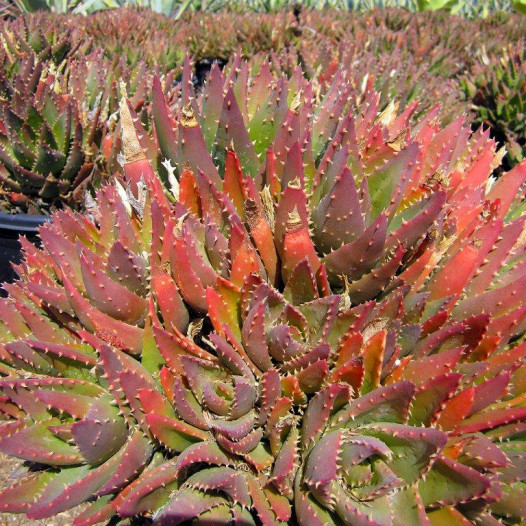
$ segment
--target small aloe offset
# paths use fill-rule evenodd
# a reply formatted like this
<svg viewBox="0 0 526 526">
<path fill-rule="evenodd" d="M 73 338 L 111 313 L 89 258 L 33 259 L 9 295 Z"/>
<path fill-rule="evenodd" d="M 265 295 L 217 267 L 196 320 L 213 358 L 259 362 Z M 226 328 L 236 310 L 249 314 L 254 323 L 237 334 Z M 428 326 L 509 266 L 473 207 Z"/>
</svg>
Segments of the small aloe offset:
<svg viewBox="0 0 526 526">
<path fill-rule="evenodd" d="M 0 451 L 39 465 L 0 495 L 0 510 L 42 520 L 85 502 L 73 524 L 79 526 L 148 517 L 154 524 L 367 525 L 371 526 L 516 525 L 526 520 L 526 453 L 523 439 L 526 428 L 525 263 L 524 162 L 495 181 L 489 178 L 501 159 L 486 131 L 472 134 L 460 118 L 444 128 L 436 124 L 438 108 L 410 126 L 413 105 L 399 114 L 395 104 L 378 113 L 379 96 L 371 91 L 355 113 L 342 74 L 336 72 L 332 87 L 321 97 L 302 76 L 274 79 L 266 66 L 249 82 L 248 66 L 239 60 L 224 74 L 215 67 L 201 95 L 196 98 L 185 73 L 180 102 L 167 107 L 159 79 L 153 84 L 153 139 L 149 139 L 129 102 L 121 100 L 122 177 L 100 190 L 86 217 L 69 210 L 54 213 L 53 223 L 41 227 L 42 249 L 23 241 L 26 258 L 17 268 L 20 278 L 0 302 Z"/>
</svg>

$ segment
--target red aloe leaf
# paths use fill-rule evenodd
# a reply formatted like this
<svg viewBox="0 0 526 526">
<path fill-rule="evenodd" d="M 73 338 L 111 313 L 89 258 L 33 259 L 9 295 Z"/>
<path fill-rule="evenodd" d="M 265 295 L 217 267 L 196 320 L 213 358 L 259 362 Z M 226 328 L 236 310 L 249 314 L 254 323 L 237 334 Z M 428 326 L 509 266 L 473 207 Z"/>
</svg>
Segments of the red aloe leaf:
<svg viewBox="0 0 526 526">
<path fill-rule="evenodd" d="M 109 397 L 103 397 L 94 401 L 90 409 L 82 419 L 73 424 L 71 429 L 75 443 L 85 459 L 92 464 L 97 464 L 108 458 L 119 450 L 125 442 L 127 438 L 127 430 L 124 418 L 118 415 L 117 409 L 109 405 Z"/>
<path fill-rule="evenodd" d="M 451 372 L 462 356 L 464 348 L 460 347 L 444 351 L 416 360 L 411 361 L 403 370 L 402 378 L 410 381 L 418 385 L 434 377 Z"/>
<path fill-rule="evenodd" d="M 82 323 L 87 329 L 96 333 L 96 335 L 106 342 L 128 352 L 139 354 L 142 348 L 143 330 L 137 326 L 131 325 L 115 319 L 101 312 L 90 304 L 73 286 L 67 277 L 63 276 L 64 285 L 71 303 L 76 314 Z"/>
<path fill-rule="evenodd" d="M 526 293 L 526 279 L 523 277 L 498 288 L 494 288 L 483 293 L 473 296 L 468 296 L 459 302 L 453 310 L 453 316 L 457 319 L 463 319 L 476 314 L 482 311 L 495 318 L 520 306 L 522 299 Z"/>
<path fill-rule="evenodd" d="M 267 497 L 261 488 L 259 483 L 254 477 L 247 477 L 250 495 L 252 499 L 252 506 L 255 510 L 263 526 L 278 526 L 279 522 L 271 506 Z"/>
<path fill-rule="evenodd" d="M 469 414 L 473 405 L 474 395 L 474 387 L 470 387 L 462 391 L 457 394 L 444 403 L 444 406 L 437 416 L 436 425 L 446 431 L 454 430 Z"/>
<path fill-rule="evenodd" d="M 28 304 L 17 301 L 14 301 L 15 305 L 18 311 L 31 331 L 32 335 L 36 339 L 58 344 L 70 344 L 75 342 L 66 331 L 61 328 L 42 313 L 30 307 Z"/>
<path fill-rule="evenodd" d="M 215 269 L 216 273 L 225 278 L 227 277 L 230 263 L 229 260 L 229 248 L 227 239 L 220 231 L 218 227 L 209 216 L 205 216 L 205 242 L 207 255 L 213 268 Z"/>
<path fill-rule="evenodd" d="M 304 368 L 296 374 L 302 391 L 309 395 L 319 391 L 329 372 L 329 366 L 327 360 L 321 359 Z"/>
<path fill-rule="evenodd" d="M 171 117 L 169 111 L 162 89 L 159 78 L 156 74 L 153 79 L 152 90 L 152 113 L 154 121 L 156 134 L 160 150 L 164 158 L 170 160 L 172 166 L 176 166 L 177 156 L 177 140 L 175 132 L 175 123 Z"/>
<path fill-rule="evenodd" d="M 230 440 L 241 440 L 248 435 L 248 434 L 254 427 L 256 420 L 256 416 L 255 411 L 251 411 L 241 417 L 234 420 L 229 420 L 215 419 L 212 423 L 212 428 L 225 436 Z"/>
<path fill-rule="evenodd" d="M 35 350 L 39 351 L 51 356 L 52 360 L 55 356 L 59 360 L 63 358 L 68 360 L 72 360 L 88 366 L 93 366 L 97 364 L 96 357 L 71 346 L 60 345 L 36 340 L 25 340 L 24 343 L 25 343 Z"/>
<path fill-rule="evenodd" d="M 247 222 L 250 234 L 258 251 L 268 276 L 268 280 L 271 284 L 276 285 L 276 281 L 278 277 L 278 258 L 274 242 L 274 234 L 260 207 L 252 205 L 253 201 L 245 201 L 245 213 L 247 218 Z"/>
<path fill-rule="evenodd" d="M 217 415 L 227 416 L 230 409 L 230 405 L 225 395 L 232 396 L 233 392 L 232 387 L 228 388 L 224 381 L 228 378 L 227 373 L 222 369 L 216 367 L 214 363 L 190 356 L 184 356 L 180 358 L 183 366 L 184 373 L 190 387 L 201 404 L 205 406 Z"/>
<path fill-rule="evenodd" d="M 136 476 L 148 462 L 153 452 L 153 446 L 146 437 L 144 437 L 140 431 L 136 431 L 126 443 L 116 456 L 117 460 L 117 465 L 104 485 L 97 490 L 96 495 L 98 496 L 105 495 L 109 493 L 113 493 L 123 487 L 136 477 Z"/>
<path fill-rule="evenodd" d="M 383 362 L 386 345 L 386 339 L 387 335 L 386 331 L 380 331 L 370 338 L 366 343 L 362 352 L 363 359 L 364 377 L 361 387 L 360 392 L 363 395 L 379 387 L 380 383 Z"/>
<path fill-rule="evenodd" d="M 284 297 L 294 305 L 300 305 L 314 300 L 318 298 L 318 287 L 315 273 L 313 272 L 307 259 L 303 259 L 295 266 L 287 282 L 283 293 Z"/>
<path fill-rule="evenodd" d="M 271 477 L 269 481 L 277 488 L 280 494 L 289 498 L 293 497 L 293 484 L 295 473 L 297 468 L 299 432 L 294 426 L 290 431 L 288 436 L 279 453 L 274 463 Z"/>
<path fill-rule="evenodd" d="M 245 173 L 255 177 L 258 172 L 259 162 L 254 149 L 254 146 L 250 138 L 235 96 L 232 88 L 229 88 L 225 96 L 216 136 L 215 145 L 218 151 L 224 152 L 233 144 L 235 150 L 238 156 Z"/>
<path fill-rule="evenodd" d="M 15 341 L 5 345 L 5 351 L 7 351 L 9 357 L 7 361 L 17 363 L 21 362 L 28 366 L 36 372 L 40 374 L 53 374 L 55 370 L 50 360 L 44 356 L 40 355 L 38 352 L 34 351 L 26 344 L 21 341 Z"/>
<path fill-rule="evenodd" d="M 90 409 L 93 398 L 89 396 L 76 394 L 65 391 L 59 391 L 43 389 L 36 389 L 32 391 L 35 397 L 46 405 L 48 409 L 53 408 L 61 412 L 66 413 L 77 419 L 83 418 Z"/>
<path fill-rule="evenodd" d="M 201 201 L 197 184 L 193 171 L 187 167 L 184 167 L 181 172 L 180 181 L 179 180 L 180 187 L 179 202 L 191 213 L 199 217 L 201 216 Z"/>
<path fill-rule="evenodd" d="M 0 494 L 0 511 L 10 513 L 25 513 L 35 501 L 56 474 L 49 472 L 39 472 L 30 474 L 14 484 L 4 489 Z"/>
<path fill-rule="evenodd" d="M 169 449 L 177 452 L 181 452 L 191 445 L 198 441 L 202 441 L 211 438 L 210 434 L 183 422 L 183 421 L 171 418 L 155 413 L 149 413 L 145 417 L 151 432 L 159 442 Z"/>
<path fill-rule="evenodd" d="M 234 503 L 239 504 L 246 508 L 250 507 L 250 497 L 245 475 L 229 467 L 222 466 L 220 467 L 211 467 L 205 470 L 199 471 L 188 478 L 185 482 L 185 486 L 192 487 L 201 491 L 220 492 L 224 493 L 230 497 Z"/>
<path fill-rule="evenodd" d="M 208 430 L 209 426 L 203 414 L 203 410 L 191 390 L 185 387 L 180 377 L 176 377 L 174 380 L 173 389 L 173 396 L 172 401 L 175 409 L 179 417 L 193 426 L 203 430 Z"/>
<path fill-rule="evenodd" d="M 147 276 L 146 266 L 144 260 L 141 256 L 135 254 L 125 247 L 122 242 L 118 240 L 113 245 L 108 255 L 106 270 L 112 278 L 132 292 L 140 296 L 144 296 L 146 291 L 145 285 Z"/>
<path fill-rule="evenodd" d="M 301 477 L 296 477 L 294 505 L 296 514 L 300 523 L 308 524 L 311 526 L 324 526 L 328 524 L 334 523 L 334 517 L 328 510 L 328 509 L 320 505 L 315 498 L 305 491 L 300 488 L 298 479 Z"/>
<path fill-rule="evenodd" d="M 316 274 L 321 264 L 321 262 L 317 254 L 311 238 L 309 228 L 305 227 L 298 211 L 295 209 L 289 215 L 283 240 L 282 254 L 282 266 L 281 271 L 283 280 L 286 284 L 292 274 L 296 266 L 306 258 L 312 271 Z"/>
<path fill-rule="evenodd" d="M 463 503 L 482 497 L 490 488 L 490 479 L 474 469 L 459 463 L 444 456 L 439 456 L 434 463 L 433 467 L 425 479 L 419 482 L 419 492 L 424 505 L 427 506 L 434 504 L 438 504 L 442 506 Z"/>
<path fill-rule="evenodd" d="M 304 368 L 311 364 L 312 364 L 319 360 L 327 360 L 331 352 L 330 346 L 326 343 L 320 343 L 315 347 L 284 362 L 281 367 L 283 372 L 293 372 Z"/>
<path fill-rule="evenodd" d="M 59 466 L 65 466 L 78 464 L 82 462 L 83 458 L 78 449 L 57 438 L 42 424 L 36 424 L 34 425 L 26 426 L 7 434 L 0 434 L 0 451 L 9 455 L 23 459 L 46 464 L 51 464 Z"/>
<path fill-rule="evenodd" d="M 516 166 L 511 170 L 498 179 L 496 183 L 492 187 L 488 197 L 491 201 L 499 200 L 500 204 L 498 213 L 500 218 L 505 218 L 509 210 L 511 205 L 520 193 L 520 190 L 526 181 L 526 160 Z"/>
<path fill-rule="evenodd" d="M 76 288 L 83 290 L 83 285 L 80 262 L 75 244 L 63 236 L 47 225 L 44 225 L 39 232 L 41 238 L 46 249 L 54 260 L 57 274 L 61 272 L 67 273 Z"/>
<path fill-rule="evenodd" d="M 333 482 L 337 480 L 339 468 L 339 461 L 342 448 L 345 441 L 345 430 L 336 430 L 324 435 L 314 446 L 308 456 L 303 469 L 303 482 L 317 498 L 321 502 L 326 505 L 330 503 L 330 488 Z"/>
<path fill-rule="evenodd" d="M 223 191 L 229 197 L 241 219 L 245 220 L 244 213 L 244 203 L 245 199 L 244 178 L 243 173 L 239 159 L 235 151 L 228 149 L 226 153 L 225 168 L 223 182 Z"/>
<path fill-rule="evenodd" d="M 509 408 L 488 409 L 483 413 L 478 413 L 464 420 L 462 424 L 458 426 L 453 430 L 453 434 L 460 435 L 470 433 L 475 433 L 479 431 L 488 430 L 522 420 L 526 419 L 526 407 L 507 407 Z"/>
<path fill-rule="evenodd" d="M 76 516 L 73 522 L 73 526 L 92 526 L 104 522 L 109 521 L 116 513 L 111 503 L 111 498 L 104 496 L 89 504 L 81 513 Z"/>
<path fill-rule="evenodd" d="M 263 425 L 266 423 L 268 416 L 273 409 L 277 400 L 278 400 L 281 395 L 280 375 L 276 369 L 268 369 L 264 374 L 260 380 L 261 390 L 261 405 L 259 413 L 259 424 Z"/>
<path fill-rule="evenodd" d="M 281 198 L 276 208 L 274 233 L 274 237 L 278 254 L 282 253 L 283 242 L 287 229 L 287 224 L 291 213 L 296 210 L 301 220 L 301 225 L 308 230 L 309 226 L 309 217 L 307 201 L 307 195 L 296 180 L 287 186 L 281 194 Z"/>
<path fill-rule="evenodd" d="M 152 167 L 147 158 L 139 137 L 147 136 L 146 132 L 140 133 L 137 127 L 141 127 L 129 101 L 123 96 L 120 105 L 122 151 L 125 159 L 124 170 L 127 180 L 136 185 L 142 178 L 146 179 L 155 177 Z"/>
<path fill-rule="evenodd" d="M 223 93 L 224 77 L 222 72 L 216 62 L 214 62 L 206 83 L 203 89 L 202 108 L 202 126 L 203 132 L 208 149 L 211 151 L 216 136 L 217 128 L 223 105 L 224 94 Z"/>
<path fill-rule="evenodd" d="M 147 470 L 137 479 L 125 488 L 122 492 L 118 494 L 112 504 L 114 508 L 121 517 L 131 517 L 142 514 L 146 511 L 155 511 L 167 501 L 171 492 L 170 485 L 177 480 L 178 470 L 175 464 L 176 459 L 174 459 L 163 463 L 159 466 Z"/>
<path fill-rule="evenodd" d="M 2 323 L 15 338 L 23 338 L 27 336 L 29 337 L 31 332 L 20 313 L 18 311 L 14 302 L 10 301 L 6 298 L 0 298 L 0 307 L 2 311 Z"/>
<path fill-rule="evenodd" d="M 494 402 L 504 399 L 507 393 L 511 378 L 511 372 L 505 370 L 504 372 L 479 384 L 474 386 L 474 396 L 473 405 L 468 416 L 474 415 L 481 412 Z"/>
<path fill-rule="evenodd" d="M 71 508 L 90 498 L 94 494 L 100 495 L 118 488 L 136 474 L 138 470 L 142 468 L 149 458 L 153 449 L 141 435 L 137 432 L 124 448 L 102 465 L 85 473 L 76 470 L 84 470 L 88 468 L 74 468 L 70 470 L 63 470 L 46 488 L 38 500 L 28 511 L 27 516 L 38 519 L 46 518 Z M 68 481 L 64 485 L 64 477 Z"/>
<path fill-rule="evenodd" d="M 264 492 L 268 501 L 278 520 L 286 523 L 290 520 L 292 513 L 292 508 L 291 504 L 288 499 L 275 490 L 272 486 L 264 488 Z"/>
<path fill-rule="evenodd" d="M 411 402 L 415 391 L 415 387 L 411 382 L 403 381 L 383 387 L 380 387 L 368 394 L 350 402 L 348 407 L 336 414 L 332 421 L 332 425 L 344 425 L 350 427 L 358 426 L 362 423 L 379 422 L 394 422 L 403 423 L 407 422 Z"/>
<path fill-rule="evenodd" d="M 158 270 L 152 273 L 151 285 L 164 322 L 168 326 L 174 326 L 183 332 L 187 329 L 189 322 L 189 315 L 180 295 L 177 286 L 172 278 L 161 270 Z"/>
<path fill-rule="evenodd" d="M 39 283 L 30 282 L 25 285 L 29 291 L 42 301 L 45 304 L 56 309 L 61 312 L 64 312 L 70 314 L 74 314 L 65 291 L 58 288 L 46 286 Z"/>
<path fill-rule="evenodd" d="M 312 212 L 312 219 L 314 226 L 314 239 L 323 252 L 327 253 L 351 241 L 364 231 L 365 225 L 361 210 L 358 193 L 353 175 L 346 166 L 336 178 L 333 186 Z"/>
<path fill-rule="evenodd" d="M 183 109 L 178 131 L 180 152 L 179 158 L 181 165 L 178 169 L 182 172 L 183 167 L 187 166 L 196 174 L 200 170 L 206 173 L 210 180 L 220 188 L 222 183 L 217 170 L 209 153 L 204 139 L 202 130 L 195 117 L 194 112 L 191 106 L 187 106 Z"/>
<path fill-rule="evenodd" d="M 388 250 L 394 248 L 400 244 L 407 248 L 413 247 L 421 239 L 426 235 L 430 228 L 437 220 L 446 202 L 446 193 L 440 191 L 435 193 L 418 205 L 419 212 L 407 222 L 402 221 L 402 225 L 389 235 L 386 242 L 386 247 Z"/>
<path fill-rule="evenodd" d="M 177 491 L 170 499 L 168 503 L 156 517 L 156 523 L 162 526 L 169 526 L 175 524 L 180 524 L 199 517 L 209 511 L 218 507 L 226 502 L 222 496 L 209 494 L 194 490 L 183 488 Z"/>
<path fill-rule="evenodd" d="M 270 369 L 272 365 L 266 340 L 265 329 L 265 316 L 267 308 L 267 300 L 264 299 L 255 304 L 249 312 L 243 324 L 242 332 L 244 345 L 248 356 L 255 365 L 262 371 Z"/>
<path fill-rule="evenodd" d="M 415 392 L 411 409 L 411 415 L 409 421 L 409 425 L 420 425 L 431 426 L 436 420 L 437 416 L 443 408 L 443 404 L 452 397 L 459 385 L 463 375 L 456 373 L 448 373 L 432 377 L 422 383 Z"/>
<path fill-rule="evenodd" d="M 467 326 L 461 323 L 457 323 L 455 324 L 447 325 L 432 333 L 419 342 L 415 348 L 413 353 L 415 357 L 420 358 L 430 355 L 436 350 L 440 348 L 448 340 L 458 337 L 467 331 Z"/>
<path fill-rule="evenodd" d="M 204 463 L 210 465 L 233 465 L 232 461 L 221 449 L 215 442 L 200 442 L 190 446 L 180 454 L 176 461 L 175 467 L 176 466 L 178 473 L 183 473 L 192 468 L 192 465 Z"/>
<path fill-rule="evenodd" d="M 194 223 L 192 218 L 187 218 L 182 227 L 182 236 L 188 257 L 192 263 L 192 267 L 204 287 L 215 285 L 217 276 L 208 259 L 203 243 L 200 239 L 204 233 L 204 228 L 198 223 Z"/>
<path fill-rule="evenodd" d="M 234 376 L 234 396 L 232 403 L 230 414 L 230 418 L 236 419 L 248 413 L 254 406 L 258 395 L 253 381 L 251 381 L 242 377 Z"/>
<path fill-rule="evenodd" d="M 240 293 L 239 289 L 230 282 L 218 276 L 216 288 L 209 287 L 206 291 L 206 297 L 208 314 L 216 332 L 220 335 L 224 337 L 223 325 L 228 325 L 232 330 L 235 335 L 237 340 L 241 342 L 240 318 L 239 314 Z"/>
<path fill-rule="evenodd" d="M 512 248 L 523 230 L 526 218 L 522 217 L 503 227 L 500 233 L 499 239 L 484 265 L 480 267 L 479 272 L 470 280 L 465 289 L 467 296 L 483 293 L 489 287 L 505 260 L 509 255 Z"/>
<path fill-rule="evenodd" d="M 245 231 L 237 224 L 233 224 L 231 229 L 229 243 L 232 262 L 230 276 L 230 280 L 236 287 L 241 287 L 247 278 L 251 273 L 262 274 L 266 277 L 263 265 L 253 245 L 249 240 Z"/>
<path fill-rule="evenodd" d="M 407 484 L 413 484 L 426 475 L 433 464 L 435 456 L 441 452 L 446 443 L 448 438 L 446 434 L 433 428 L 415 427 L 391 423 L 379 424 L 374 423 L 366 426 L 360 430 L 360 434 L 374 437 L 379 439 L 390 448 L 394 456 L 387 462 L 390 470 Z"/>
<path fill-rule="evenodd" d="M 215 333 L 211 333 L 209 337 L 215 349 L 221 363 L 222 363 L 235 374 L 243 375 L 250 380 L 254 380 L 254 373 L 261 374 L 257 368 L 249 358 L 244 351 L 240 353 L 241 344 L 238 344 L 240 348 L 235 348 L 225 339 Z"/>
<path fill-rule="evenodd" d="M 182 371 L 180 359 L 185 356 L 195 356 L 213 362 L 217 361 L 216 357 L 198 346 L 174 327 L 174 332 L 171 333 L 159 327 L 154 325 L 153 330 L 156 342 L 163 357 L 172 371 L 177 374 Z"/>
<path fill-rule="evenodd" d="M 380 266 L 349 285 L 347 290 L 353 303 L 362 303 L 373 298 L 385 290 L 385 289 L 391 282 L 395 276 L 406 250 L 400 245 L 396 250 L 392 257 Z"/>
<path fill-rule="evenodd" d="M 189 257 L 187 251 L 184 241 L 180 238 L 174 238 L 171 253 L 171 261 L 173 272 L 174 272 L 178 287 L 184 299 L 188 302 L 190 306 L 202 312 L 206 312 L 206 308 L 205 289 L 193 267 L 192 261 Z"/>
<path fill-rule="evenodd" d="M 470 279 L 484 260 L 489 251 L 493 246 L 502 228 L 501 222 L 495 222 L 481 228 L 452 258 L 447 261 L 433 277 L 428 287 L 431 294 L 429 300 L 433 300 L 448 296 L 459 296 Z"/>
<path fill-rule="evenodd" d="M 329 254 L 323 260 L 326 265 L 328 274 L 330 279 L 340 278 L 343 275 L 353 279 L 358 279 L 363 273 L 371 268 L 380 257 L 384 254 L 387 231 L 387 218 L 385 214 L 380 214 L 376 220 L 364 230 L 362 234 L 353 241 L 340 247 Z"/>
<path fill-rule="evenodd" d="M 280 176 L 280 167 L 283 166 L 280 179 L 282 188 L 284 188 L 291 182 L 297 179 L 303 188 L 305 187 L 305 181 L 304 166 L 302 154 L 302 149 L 300 143 L 296 140 L 285 153 L 283 164 L 280 162 L 279 155 L 280 152 L 276 149 L 276 140 L 274 143 L 274 150 L 277 155 L 278 162 L 277 167 L 277 175 Z"/>
<path fill-rule="evenodd" d="M 349 387 L 339 384 L 332 384 L 315 395 L 310 402 L 303 418 L 302 427 L 302 444 L 303 448 L 309 446 L 320 434 L 329 421 L 330 416 L 336 411 L 340 409 L 349 401 L 351 393 Z"/>
<path fill-rule="evenodd" d="M 106 314 L 114 318 L 130 324 L 135 324 L 144 316 L 147 305 L 146 301 L 141 297 L 135 294 L 109 277 L 102 269 L 102 259 L 97 257 L 92 253 L 86 250 L 79 249 L 82 275 L 88 297 L 94 306 Z"/>
<path fill-rule="evenodd" d="M 276 400 L 274 405 L 269 413 L 266 424 L 266 428 L 269 439 L 271 450 L 271 452 L 275 457 L 278 453 L 282 443 L 282 435 L 284 431 L 283 426 L 280 425 L 280 421 L 289 414 L 292 408 L 292 400 L 287 397 L 281 397 Z"/>
</svg>

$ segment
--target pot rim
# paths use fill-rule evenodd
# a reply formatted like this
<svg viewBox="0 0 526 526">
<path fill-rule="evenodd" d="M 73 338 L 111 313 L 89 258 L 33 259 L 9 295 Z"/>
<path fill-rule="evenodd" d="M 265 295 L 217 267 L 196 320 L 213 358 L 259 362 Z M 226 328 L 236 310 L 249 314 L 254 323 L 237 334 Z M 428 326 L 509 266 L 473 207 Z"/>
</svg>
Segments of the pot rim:
<svg viewBox="0 0 526 526">
<path fill-rule="evenodd" d="M 51 216 L 24 214 L 19 213 L 11 214 L 0 212 L 0 230 L 20 231 L 20 233 L 29 232 L 38 232 L 39 227 L 46 222 L 51 220 Z"/>
</svg>

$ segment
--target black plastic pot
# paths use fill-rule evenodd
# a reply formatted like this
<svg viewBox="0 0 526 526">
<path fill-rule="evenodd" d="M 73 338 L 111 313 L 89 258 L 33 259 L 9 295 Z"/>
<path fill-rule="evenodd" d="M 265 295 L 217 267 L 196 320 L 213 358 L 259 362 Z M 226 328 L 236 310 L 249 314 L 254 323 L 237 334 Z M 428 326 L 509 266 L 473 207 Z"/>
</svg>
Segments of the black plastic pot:
<svg viewBox="0 0 526 526">
<path fill-rule="evenodd" d="M 39 239 L 37 234 L 39 226 L 50 219 L 49 216 L 18 214 L 10 214 L 0 213 L 0 283 L 9 282 L 13 282 L 16 276 L 12 268 L 12 263 L 19 263 L 22 257 L 21 250 L 21 246 L 18 240 L 20 235 L 26 236 L 30 241 L 38 243 Z M 5 291 L 0 286 L 0 296 L 5 296 Z"/>
<path fill-rule="evenodd" d="M 193 79 L 194 89 L 200 89 L 203 85 L 214 63 L 217 63 L 220 69 L 223 69 L 227 62 L 220 58 L 205 58 L 201 60 L 195 64 L 195 74 Z"/>
</svg>

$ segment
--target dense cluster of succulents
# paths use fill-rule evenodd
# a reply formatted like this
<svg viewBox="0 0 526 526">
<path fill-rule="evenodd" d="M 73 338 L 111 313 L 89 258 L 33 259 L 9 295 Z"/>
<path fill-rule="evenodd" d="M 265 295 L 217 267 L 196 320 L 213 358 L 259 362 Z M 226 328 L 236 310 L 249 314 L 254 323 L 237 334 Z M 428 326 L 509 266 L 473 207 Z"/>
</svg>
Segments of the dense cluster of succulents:
<svg viewBox="0 0 526 526">
<path fill-rule="evenodd" d="M 134 108 L 146 122 L 152 77 L 156 69 L 141 61 L 128 65 L 125 56 L 112 60 L 106 57 L 103 49 L 94 47 L 74 34 L 73 30 L 61 29 L 51 23 L 45 32 L 38 30 L 48 18 L 36 17 L 32 19 L 19 19 L 3 29 L 0 40 L 3 45 L 0 55 L 0 193 L 2 210 L 47 214 L 54 209 L 64 207 L 83 208 L 85 188 L 111 175 L 117 170 L 120 145 L 118 122 L 119 104 L 123 87 L 130 96 Z M 175 68 L 164 76 L 169 93 L 175 93 L 173 86 L 175 76 L 180 74 L 180 68 Z"/>
<path fill-rule="evenodd" d="M 487 131 L 471 133 L 461 117 L 442 129 L 436 108 L 411 125 L 414 104 L 399 113 L 396 102 L 379 112 L 379 95 L 371 90 L 354 112 L 352 87 L 342 71 L 335 72 L 330 89 L 322 95 L 298 72 L 290 78 L 273 78 L 268 64 L 250 81 L 248 64 L 238 60 L 227 73 L 214 66 L 207 85 L 197 99 L 186 77 L 179 100 L 169 108 L 157 78 L 153 87 L 153 139 L 149 138 L 131 105 L 121 98 L 122 177 L 101 189 L 87 216 L 71 211 L 55 212 L 52 223 L 41 228 L 42 249 L 24 242 L 25 259 L 17 268 L 21 280 L 6 287 L 10 295 L 1 301 L 0 346 L 0 451 L 37 464 L 19 482 L 0 493 L 0 510 L 42 519 L 87 502 L 74 523 L 78 526 L 149 516 L 155 524 L 337 524 L 383 526 L 459 524 L 516 525 L 526 520 L 525 384 L 525 203 L 526 163 L 522 163 L 494 182 L 489 176 L 502 159 Z"/>
<path fill-rule="evenodd" d="M 26 13 L 38 10 L 48 10 L 57 13 L 68 13 L 72 12 L 85 14 L 127 6 L 146 8 L 178 20 L 186 13 L 192 11 L 215 12 L 221 9 L 227 9 L 235 11 L 254 11 L 260 13 L 267 13 L 288 9 L 299 4 L 296 0 L 236 0 L 232 1 L 222 0 L 10 0 L 0 0 L 0 14 L 13 17 L 18 13 Z M 343 10 L 371 10 L 375 8 L 397 7 L 412 11 L 445 10 L 468 17 L 487 17 L 491 12 L 501 10 L 508 11 L 514 9 L 520 12 L 526 12 L 526 0 L 358 0 L 304 0 L 300 3 L 307 9 L 319 10 L 328 8 Z"/>
<path fill-rule="evenodd" d="M 468 99 L 472 101 L 476 123 L 489 126 L 496 138 L 506 144 L 509 162 L 513 165 L 524 159 L 526 155 L 526 41 L 522 40 L 497 54 L 492 54 L 491 59 L 485 52 L 480 55 L 479 61 L 473 69 L 473 73 L 463 79 L 463 86 Z"/>
<path fill-rule="evenodd" d="M 83 145 L 91 142 L 90 130 L 83 127 L 79 119 L 77 102 L 72 98 L 55 91 L 55 77 L 51 72 L 43 70 L 42 62 L 36 60 L 32 53 L 21 57 L 15 64 L 20 70 L 8 79 L 5 74 L 0 77 L 2 99 L 0 103 L 0 184 L 2 194 L 10 205 L 35 208 L 39 210 L 52 208 L 57 201 L 71 204 L 82 200 L 82 186 L 92 177 L 93 165 L 85 156 Z M 97 127 L 97 121 L 93 120 L 93 128 Z"/>
<path fill-rule="evenodd" d="M 0 73 L 3 78 L 2 117 L 3 152 L 1 162 L 2 209 L 45 212 L 58 206 L 82 206 L 81 195 L 88 184 L 109 177 L 119 169 L 120 135 L 117 112 L 123 82 L 149 136 L 152 94 L 149 87 L 155 73 L 162 75 L 171 104 L 179 94 L 185 53 L 190 55 L 195 65 L 195 83 L 199 84 L 212 61 L 232 62 L 237 52 L 250 59 L 249 74 L 257 74 L 270 53 L 272 75 L 292 75 L 298 66 L 306 77 L 313 81 L 313 90 L 326 93 L 337 69 L 343 70 L 356 105 L 362 104 L 368 91 L 373 88 L 381 94 L 380 110 L 394 99 L 399 100 L 401 111 L 417 100 L 420 104 L 413 117 L 420 117 L 438 100 L 442 101 L 441 121 L 447 124 L 474 106 L 473 120 L 491 125 L 493 136 L 500 141 L 508 140 L 508 166 L 520 160 L 523 137 L 523 73 L 521 69 L 520 25 L 513 16 L 504 15 L 480 22 L 451 17 L 443 13 L 424 13 L 415 15 L 399 10 L 386 10 L 352 16 L 343 12 L 317 12 L 301 11 L 253 16 L 224 12 L 206 16 L 199 14 L 185 17 L 176 23 L 163 16 L 143 10 L 123 9 L 87 17 L 40 13 L 19 18 L 4 24 L 0 37 L 2 43 Z M 489 56 L 496 57 L 504 42 L 516 46 L 517 55 L 499 69 L 492 64 L 493 81 L 486 81 L 489 74 L 473 58 L 477 53 L 473 44 L 482 38 Z M 67 134 L 54 116 L 66 108 L 72 116 L 67 118 Z M 44 106 L 49 109 L 29 125 L 32 112 L 42 113 Z M 505 91 L 511 93 L 504 106 L 502 99 Z M 44 133 L 40 120 L 52 133 Z M 17 129 L 23 121 L 26 125 L 23 132 Z M 473 96 L 463 98 L 463 90 Z"/>
</svg>

